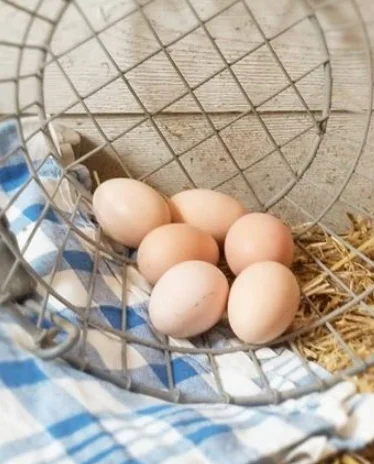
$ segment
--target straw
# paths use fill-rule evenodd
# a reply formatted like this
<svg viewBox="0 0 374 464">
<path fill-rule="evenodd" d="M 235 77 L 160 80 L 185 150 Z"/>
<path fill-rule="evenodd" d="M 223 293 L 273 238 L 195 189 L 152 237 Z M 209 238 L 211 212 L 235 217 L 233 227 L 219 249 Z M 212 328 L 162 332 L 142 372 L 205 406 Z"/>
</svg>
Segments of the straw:
<svg viewBox="0 0 374 464">
<path fill-rule="evenodd" d="M 292 329 L 305 327 L 333 311 L 352 299 L 352 295 L 359 294 L 374 283 L 374 270 L 355 253 L 351 252 L 346 245 L 347 242 L 369 258 L 374 260 L 374 227 L 370 221 L 361 217 L 355 217 L 349 214 L 350 227 L 348 232 L 338 237 L 330 237 L 320 226 L 315 226 L 303 234 L 300 240 L 293 269 L 298 279 L 304 295 L 301 306 Z M 301 353 L 309 360 L 317 362 L 333 374 L 352 365 L 351 357 L 339 339 L 343 341 L 357 360 L 364 360 L 374 353 L 374 297 L 371 293 L 366 299 L 350 308 L 330 323 L 316 328 L 301 336 L 296 340 L 296 344 Z M 374 460 L 374 444 L 359 453 L 347 453 L 325 462 L 331 464 L 372 464 Z M 356 384 L 359 392 L 374 392 L 374 369 L 372 368 L 352 379 Z M 321 268 L 320 261 L 329 271 Z M 336 278 L 331 277 L 331 271 Z M 372 311 L 371 315 L 367 308 Z"/>
</svg>

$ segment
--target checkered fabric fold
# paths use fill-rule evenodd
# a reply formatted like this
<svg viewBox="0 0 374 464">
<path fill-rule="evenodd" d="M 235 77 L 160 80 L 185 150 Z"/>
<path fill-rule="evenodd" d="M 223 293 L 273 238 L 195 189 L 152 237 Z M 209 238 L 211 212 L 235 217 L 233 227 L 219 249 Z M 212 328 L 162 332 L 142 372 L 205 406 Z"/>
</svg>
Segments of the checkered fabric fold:
<svg viewBox="0 0 374 464">
<path fill-rule="evenodd" d="M 130 393 L 74 369 L 61 361 L 43 362 L 22 348 L 23 329 L 11 320 L 4 309 L 0 315 L 0 458 L 1 462 L 27 463 L 110 462 L 146 463 L 177 462 L 188 463 L 311 462 L 336 450 L 361 447 L 374 437 L 374 425 L 369 410 L 374 411 L 374 398 L 370 395 L 355 395 L 352 383 L 346 382 L 323 394 L 315 394 L 276 406 L 249 408 L 227 405 L 174 405 L 138 394 Z M 17 196 L 6 214 L 21 249 L 29 242 L 23 256 L 46 282 L 50 282 L 59 249 L 64 249 L 51 283 L 53 289 L 79 309 L 75 312 L 55 298 L 49 297 L 48 308 L 82 327 L 82 314 L 89 314 L 87 335 L 74 350 L 80 354 L 84 343 L 85 362 L 104 372 L 120 378 L 124 370 L 122 339 L 107 329 L 122 329 L 122 306 L 123 267 L 108 256 L 95 262 L 95 250 L 83 236 L 97 237 L 97 225 L 85 207 L 74 209 L 80 194 L 64 178 L 61 182 L 62 169 L 51 154 L 42 134 L 38 133 L 26 144 L 31 158 L 29 162 L 20 144 L 19 129 L 14 121 L 0 126 L 0 208 Z M 170 367 L 175 386 L 185 395 L 198 395 L 210 401 L 219 394 L 207 355 L 171 354 Z M 126 352 L 127 374 L 137 383 L 168 391 L 170 379 L 164 351 L 129 342 Z M 298 357 L 286 348 L 262 348 L 255 352 L 274 389 L 280 390 L 303 386 L 310 381 L 309 374 Z M 231 353 L 215 357 L 223 387 L 230 395 L 253 395 L 261 391 L 261 379 L 251 359 L 244 353 Z M 149 325 L 147 309 L 150 287 L 134 267 L 129 266 L 126 274 L 127 314 L 126 326 L 129 333 L 152 342 L 159 340 Z M 221 326 L 208 334 L 210 346 L 223 347 L 235 344 L 228 327 Z M 77 165 L 71 176 L 85 188 L 90 188 L 90 175 L 83 166 Z M 207 340 L 198 339 L 191 341 L 170 340 L 171 344 L 182 346 L 199 346 Z M 66 221 L 74 215 L 73 224 L 84 234 L 70 233 Z M 310 362 L 310 369 L 321 377 L 329 375 L 319 366 Z M 45 289 L 39 284 L 35 300 L 42 301 Z M 22 130 L 32 132 L 33 122 L 24 121 Z M 53 197 L 54 205 L 48 203 L 48 197 Z M 93 290 L 92 303 L 86 305 Z M 91 278 L 97 265 L 94 283 Z"/>
</svg>

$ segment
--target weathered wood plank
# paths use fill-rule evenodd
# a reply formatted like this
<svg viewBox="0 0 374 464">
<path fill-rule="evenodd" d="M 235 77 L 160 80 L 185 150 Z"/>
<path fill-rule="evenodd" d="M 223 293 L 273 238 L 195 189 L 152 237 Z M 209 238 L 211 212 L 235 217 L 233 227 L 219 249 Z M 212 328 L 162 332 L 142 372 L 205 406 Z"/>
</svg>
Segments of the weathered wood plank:
<svg viewBox="0 0 374 464">
<path fill-rule="evenodd" d="M 332 11 L 324 9 L 318 13 L 331 54 L 334 84 L 333 91 L 333 109 L 361 110 L 367 103 L 368 84 L 367 61 L 359 28 L 347 1 L 337 3 Z M 170 53 L 190 86 L 196 86 L 214 73 L 222 72 L 196 90 L 196 94 L 206 111 L 241 111 L 248 107 L 248 101 L 229 72 L 223 70 L 225 64 L 201 28 L 169 47 Z M 90 110 L 95 113 L 137 113 L 143 112 L 122 79 L 114 80 L 118 71 L 96 40 L 92 39 L 60 59 L 61 64 L 81 95 L 85 96 L 110 80 L 114 81 L 88 100 Z M 186 92 L 186 87 L 165 56 L 160 52 L 151 58 L 125 75 L 148 110 L 155 112 Z M 123 71 L 160 49 L 148 25 L 139 13 L 135 13 L 100 34 L 100 39 Z M 321 63 L 325 58 L 317 30 L 308 18 L 272 41 L 272 45 L 291 77 L 296 80 Z M 237 59 L 250 49 L 258 47 L 263 40 L 242 4 L 239 3 L 207 23 L 207 29 L 224 56 L 229 62 Z M 231 67 L 254 104 L 258 105 L 289 84 L 286 77 L 265 45 Z M 156 0 L 144 9 L 158 34 L 165 43 L 175 40 L 192 28 L 197 27 L 197 21 L 184 2 L 175 0 Z M 300 2 L 285 0 L 281 2 L 247 0 L 266 35 L 272 36 L 306 14 Z M 52 42 L 53 53 L 60 53 L 93 34 L 72 4 L 58 26 Z M 44 86 L 47 110 L 51 113 L 56 113 L 78 100 L 56 64 L 47 66 Z M 134 2 L 93 0 L 79 3 L 95 29 L 100 29 L 133 9 Z M 324 106 L 325 75 L 321 66 L 297 84 L 300 92 L 310 107 L 317 110 Z M 288 111 L 304 109 L 293 89 L 287 89 L 280 96 L 267 101 L 266 108 L 271 111 Z M 9 12 L 3 16 L 2 34 L 17 40 L 22 29 L 22 13 L 16 12 L 12 16 Z M 204 0 L 193 4 L 204 19 L 232 2 Z M 3 65 L 0 77 L 14 74 L 15 58 L 13 50 L 0 48 Z M 168 108 L 168 112 L 200 112 L 193 98 L 186 98 Z M 24 72 L 33 72 L 38 61 L 37 52 L 27 53 L 25 57 Z M 367 12 L 370 7 L 370 0 L 361 0 L 360 6 Z M 42 25 L 35 23 L 35 33 L 42 35 Z M 78 105 L 69 110 L 77 114 L 83 109 Z M 24 95 L 30 95 L 31 81 L 24 91 Z M 7 110 L 6 92 L 1 111 Z M 16 21 L 21 22 L 20 30 L 13 29 Z M 371 36 L 374 29 L 369 21 Z"/>
<path fill-rule="evenodd" d="M 196 147 L 193 146 L 210 134 L 203 118 L 192 115 L 171 115 L 159 117 L 158 125 L 166 139 L 196 183 L 203 187 L 211 187 L 234 174 L 236 170 L 223 146 L 215 136 Z M 254 116 L 248 116 L 220 132 L 222 139 L 241 168 L 245 169 L 252 164 L 245 173 L 258 194 L 265 203 L 277 190 L 291 179 L 290 175 L 279 155 L 276 151 L 267 158 L 266 154 L 275 148 Z M 339 189 L 358 153 L 363 139 L 366 118 L 365 114 L 334 113 L 330 118 L 325 137 L 305 176 L 306 181 L 322 186 L 333 194 Z M 113 146 L 122 161 L 126 163 L 137 178 L 146 175 L 172 159 L 172 155 L 150 123 L 145 122 L 114 142 Z M 311 122 L 303 115 L 294 114 L 288 115 L 269 114 L 266 118 L 266 124 L 277 143 L 281 146 L 285 157 L 294 171 L 299 172 L 303 168 L 315 138 L 315 130 L 307 130 Z M 105 141 L 93 123 L 85 118 L 67 116 L 60 121 L 76 129 L 87 139 L 82 148 L 82 155 Z M 142 120 L 137 116 L 115 117 L 97 117 L 97 122 L 108 138 L 116 137 L 124 130 L 138 123 Z M 159 173 L 151 175 L 149 180 L 155 179 L 171 194 L 189 184 L 183 175 L 179 176 L 181 182 L 174 189 L 175 181 L 169 182 L 177 170 L 170 167 L 161 169 Z M 357 172 L 365 174 L 372 163 L 372 152 L 374 148 L 374 131 L 371 129 L 364 152 L 358 164 Z M 116 165 L 116 156 L 112 150 L 104 149 L 93 157 L 89 165 L 93 167 L 107 157 Z M 217 115 L 214 120 L 218 127 L 229 123 L 231 116 Z M 122 175 L 118 164 L 115 170 L 116 175 Z M 174 160 L 171 164 L 177 166 Z M 296 137 L 304 131 L 303 135 Z"/>
<path fill-rule="evenodd" d="M 242 110 L 248 106 L 248 101 L 229 72 L 224 71 L 224 64 L 203 31 L 199 30 L 170 47 L 170 54 L 190 86 L 199 85 L 210 76 L 222 70 L 214 79 L 200 86 L 196 94 L 208 111 L 225 111 Z M 333 104 L 336 109 L 356 109 L 365 105 L 364 94 L 367 83 L 367 60 L 360 41 L 352 48 L 345 46 L 345 35 L 329 32 L 327 38 L 330 47 L 334 78 Z M 186 92 L 186 87 L 163 53 L 159 53 L 125 75 L 149 111 L 158 110 Z M 288 85 L 287 79 L 267 47 L 263 46 L 232 67 L 240 83 L 254 104 L 258 105 Z M 291 77 L 297 79 L 323 62 L 325 56 L 315 29 L 309 21 L 305 21 L 286 34 L 275 40 L 273 46 Z M 61 62 L 80 93 L 85 95 L 116 75 L 117 71 L 96 42 L 90 41 L 79 49 L 62 58 Z M 157 45 L 139 14 L 133 21 L 132 27 L 126 27 L 122 22 L 102 35 L 102 40 L 121 69 L 126 69 L 157 50 Z M 122 80 L 117 80 L 110 89 L 106 89 L 95 99 L 105 101 L 91 110 L 109 112 L 118 111 L 118 96 L 123 100 L 123 112 L 136 112 L 140 109 Z M 299 82 L 300 92 L 312 109 L 320 109 L 323 104 L 325 77 L 322 66 Z M 58 102 L 70 100 L 70 90 L 64 85 L 57 85 L 59 74 L 55 67 L 47 68 L 46 85 L 47 104 L 51 112 L 62 110 Z M 249 39 L 249 43 L 221 38 L 218 30 L 215 40 L 228 59 L 258 45 L 258 40 Z M 266 105 L 273 110 L 283 111 L 301 109 L 302 105 L 293 90 L 287 90 L 278 98 L 272 100 Z M 197 108 L 193 100 L 188 100 L 189 105 L 184 101 L 167 109 L 171 111 L 197 112 Z M 239 17 L 231 17 L 231 22 L 242 21 L 243 12 Z"/>
<path fill-rule="evenodd" d="M 66 124 L 76 127 L 86 136 L 82 154 L 106 141 L 96 125 L 86 116 L 86 105 L 107 137 L 114 138 L 133 125 L 140 125 L 86 162 L 90 167 L 99 170 L 102 179 L 121 174 L 118 160 L 126 163 L 136 176 L 147 176 L 148 181 L 167 193 L 173 193 L 189 185 L 188 179 L 172 156 L 171 149 L 176 152 L 184 168 L 199 186 L 211 187 L 221 182 L 219 189 L 235 194 L 253 207 L 257 204 L 248 192 L 247 179 L 262 202 L 266 203 L 292 178 L 290 172 L 277 152 L 248 168 L 273 148 L 273 142 L 264 131 L 258 119 L 251 115 L 226 128 L 221 128 L 249 107 L 249 102 L 228 70 L 219 72 L 224 63 L 202 29 L 198 30 L 170 46 L 170 53 L 190 85 L 196 86 L 213 73 L 218 73 L 215 78 L 196 88 L 195 94 L 212 121 L 202 116 L 200 107 L 191 95 L 183 97 L 154 119 L 167 144 L 149 122 L 142 122 L 144 109 L 128 89 L 123 79 L 116 77 L 117 70 L 94 39 L 61 58 L 61 64 L 81 95 L 85 96 L 91 91 L 112 79 L 112 83 L 73 107 L 63 119 Z M 333 110 L 344 110 L 332 113 L 325 138 L 313 162 L 303 178 L 287 195 L 314 215 L 329 203 L 343 183 L 362 140 L 365 115 L 369 100 L 369 79 L 363 39 L 347 0 L 318 13 L 330 51 L 333 74 Z M 260 46 L 262 39 L 251 18 L 243 12 L 243 4 L 239 3 L 206 24 L 209 32 L 227 61 L 235 61 L 250 48 L 260 47 L 253 54 L 233 65 L 232 69 L 253 103 L 260 106 L 261 116 L 277 144 L 282 144 L 308 127 L 312 122 L 299 98 L 290 87 L 275 98 L 269 97 L 287 85 L 287 79 L 267 47 Z M 184 84 L 164 55 L 157 52 L 158 46 L 148 26 L 138 12 L 99 35 L 121 69 L 133 66 L 150 54 L 155 53 L 154 57 L 126 74 L 147 111 L 154 111 L 166 105 L 186 91 Z M 318 116 L 324 105 L 325 76 L 322 67 L 316 67 L 324 57 L 316 30 L 308 19 L 272 41 L 272 45 L 292 79 L 297 80 L 315 66 L 315 71 L 295 84 L 309 106 Z M 188 30 L 197 26 L 196 19 L 184 2 L 173 0 L 156 0 L 144 10 L 164 44 L 178 39 Z M 280 2 L 246 0 L 266 35 L 272 36 L 305 14 L 300 7 L 303 2 L 284 0 Z M 57 113 L 78 99 L 55 63 L 46 68 L 44 87 L 47 111 Z M 52 46 L 55 53 L 59 53 L 92 34 L 74 6 L 70 6 L 57 29 Z M 355 173 L 344 194 L 351 200 L 371 208 L 371 185 L 367 177 L 372 165 L 373 138 L 372 134 Z M 80 4 L 96 31 L 135 7 L 134 2 L 92 0 L 88 3 L 81 0 Z M 311 130 L 284 147 L 283 152 L 291 167 L 297 172 L 302 168 L 315 135 Z M 17 41 L 28 15 L 0 5 L 0 37 Z M 231 3 L 227 0 L 194 0 L 193 5 L 204 20 Z M 12 48 L 0 46 L 2 64 L 0 78 L 11 77 L 17 62 L 17 56 Z M 0 112 L 14 111 L 14 84 L 0 84 L 1 101 Z M 21 82 L 21 105 L 31 102 L 37 97 L 35 77 Z M 359 0 L 366 21 L 371 40 L 374 44 L 374 28 L 370 18 L 373 8 L 371 0 Z M 27 50 L 21 73 L 34 73 L 39 57 L 38 52 Z M 36 21 L 31 36 L 33 41 L 44 40 L 49 28 Z M 302 212 L 283 199 L 276 207 L 301 220 Z M 200 145 L 194 146 L 212 132 L 211 125 L 220 130 L 223 143 L 214 136 Z M 227 149 L 244 172 L 245 178 L 235 175 L 236 169 Z M 358 114 L 347 114 L 346 110 L 352 110 Z"/>
<path fill-rule="evenodd" d="M 326 135 L 313 161 L 302 178 L 287 196 L 290 200 L 281 200 L 273 207 L 272 211 L 295 223 L 306 221 L 313 217 L 319 215 L 329 204 L 344 184 L 359 152 L 363 138 L 366 119 L 365 114 L 333 113 L 330 118 Z M 244 171 L 246 177 L 262 202 L 266 203 L 290 181 L 291 177 L 278 153 L 265 157 L 272 146 L 254 116 L 249 116 L 221 132 L 221 136 L 242 169 L 260 159 L 265 158 Z M 144 178 L 154 186 L 167 194 L 172 194 L 190 186 L 186 177 L 152 127 L 147 123 L 128 133 L 113 144 L 120 158 L 132 171 L 135 176 Z M 231 177 L 237 172 L 221 145 L 214 136 L 210 141 L 188 151 L 179 159 L 199 187 L 211 187 L 227 178 L 233 178 L 219 186 L 218 190 L 228 193 L 242 200 L 248 207 L 257 209 L 258 205 L 241 176 Z M 347 203 L 356 205 L 374 215 L 374 188 L 372 171 L 374 146 L 374 123 L 369 133 L 365 149 L 357 165 L 356 172 L 349 181 L 342 195 L 343 202 L 338 202 L 327 215 L 326 221 L 335 227 L 344 225 L 344 214 L 351 209 Z M 296 114 L 288 115 L 268 114 L 266 123 L 293 169 L 299 173 L 308 156 L 316 134 L 311 130 L 287 144 L 288 140 L 308 127 L 304 116 Z M 209 134 L 202 118 L 195 115 L 164 115 L 157 123 L 175 151 L 181 153 Z M 85 162 L 91 170 L 97 170 L 101 180 L 123 175 L 115 153 L 107 147 Z M 82 156 L 102 143 L 103 139 L 93 124 L 86 117 L 66 116 L 61 122 L 75 128 L 84 135 Z M 96 120 L 108 137 L 114 137 L 126 128 L 139 122 L 139 116 L 102 116 Z M 215 115 L 215 122 L 219 127 L 231 121 L 232 115 Z M 172 161 L 161 169 L 157 169 L 168 161 Z"/>
</svg>

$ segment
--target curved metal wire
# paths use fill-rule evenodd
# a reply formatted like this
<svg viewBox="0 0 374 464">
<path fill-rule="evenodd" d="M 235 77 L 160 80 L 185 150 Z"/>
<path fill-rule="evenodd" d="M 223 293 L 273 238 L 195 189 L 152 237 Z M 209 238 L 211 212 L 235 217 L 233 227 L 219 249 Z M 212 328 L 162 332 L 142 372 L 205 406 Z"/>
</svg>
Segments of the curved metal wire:
<svg viewBox="0 0 374 464">
<path fill-rule="evenodd" d="M 348 172 L 331 200 L 316 216 L 290 198 L 289 194 L 304 176 L 313 163 L 328 129 L 333 97 L 333 69 L 329 47 L 317 13 L 327 5 L 311 6 L 311 0 L 301 0 L 306 14 L 275 34 L 267 36 L 246 0 L 234 0 L 208 18 L 201 19 L 191 0 L 185 1 L 197 24 L 165 45 L 146 12 L 146 7 L 158 0 L 136 1 L 134 7 L 99 29 L 94 28 L 82 5 L 75 0 L 63 0 L 54 20 L 41 13 L 45 0 L 39 0 L 32 10 L 10 0 L 6 0 L 7 4 L 28 14 L 29 20 L 19 43 L 0 40 L 0 45 L 12 46 L 19 51 L 15 77 L 0 79 L 0 84 L 10 82 L 15 84 L 15 112 L 1 118 L 18 120 L 21 144 L 31 175 L 28 183 L 34 181 L 46 197 L 46 205 L 25 246 L 20 250 L 6 237 L 2 237 L 16 259 L 3 288 L 12 277 L 17 265 L 23 265 L 45 290 L 37 325 L 39 329 L 48 305 L 48 297 L 52 296 L 77 313 L 83 322 L 81 351 L 77 356 L 68 351 L 58 353 L 74 365 L 120 385 L 124 388 L 149 394 L 176 402 L 201 402 L 200 396 L 185 395 L 175 387 L 171 365 L 171 353 L 194 355 L 207 354 L 212 375 L 217 387 L 217 396 L 210 401 L 243 404 L 259 404 L 274 403 L 331 386 L 345 376 L 354 375 L 374 364 L 374 355 L 363 362 L 347 344 L 330 322 L 354 306 L 361 305 L 364 310 L 371 310 L 364 301 L 374 290 L 374 283 L 358 296 L 314 256 L 310 255 L 319 267 L 349 295 L 350 300 L 327 315 L 322 315 L 314 308 L 317 320 L 305 327 L 280 337 L 268 346 L 275 346 L 286 342 L 310 375 L 311 381 L 308 385 L 287 391 L 279 391 L 271 388 L 267 377 L 256 356 L 257 347 L 243 344 L 219 348 L 211 347 L 206 339 L 204 346 L 171 346 L 167 338 L 154 341 L 135 336 L 127 331 L 126 306 L 126 288 L 122 285 L 122 330 L 116 330 L 87 319 L 95 288 L 96 270 L 100 261 L 108 258 L 108 249 L 100 239 L 100 231 L 95 240 L 83 233 L 75 223 L 75 214 L 82 203 L 89 205 L 91 197 L 69 173 L 77 164 L 90 158 L 104 149 L 111 148 L 125 175 L 132 175 L 113 144 L 144 123 L 149 121 L 171 158 L 138 177 L 145 181 L 174 162 L 192 186 L 197 184 L 181 161 L 182 157 L 208 140 L 216 138 L 236 171 L 223 180 L 213 186 L 216 190 L 237 177 L 243 181 L 259 209 L 268 210 L 284 200 L 295 207 L 310 219 L 309 227 L 304 229 L 300 237 L 316 223 L 337 239 L 336 233 L 323 224 L 324 217 L 341 198 L 363 154 L 371 122 L 373 103 L 373 66 L 369 34 L 356 0 L 349 0 L 355 12 L 365 47 L 368 75 L 368 105 L 359 148 L 352 156 Z M 67 225 L 65 245 L 70 234 L 74 233 L 95 249 L 94 267 L 90 277 L 88 297 L 85 308 L 75 306 L 52 288 L 52 283 L 63 253 L 63 248 L 59 250 L 49 281 L 44 279 L 36 273 L 23 256 L 48 209 L 52 205 Z M 68 165 L 61 168 L 61 174 L 54 192 L 50 193 L 39 177 L 39 168 L 34 167 L 29 156 L 27 146 L 32 137 L 42 132 L 51 147 L 51 156 L 58 161 L 58 148 L 50 131 L 50 125 L 77 104 L 81 104 L 103 142 Z M 141 109 L 143 115 L 138 121 L 115 136 L 108 137 L 84 101 L 118 79 L 121 80 Z M 185 91 L 155 111 L 150 111 L 127 77 L 127 73 L 159 54 L 163 55 L 183 83 Z M 135 64 L 122 70 L 101 39 L 99 35 L 135 13 L 139 13 L 149 27 L 157 48 Z M 304 21 L 309 21 L 313 27 L 323 51 L 320 62 L 295 79 L 291 77 L 272 45 L 273 41 Z M 313 372 L 294 344 L 295 339 L 318 327 L 324 327 L 330 332 L 352 362 L 350 366 L 327 379 L 321 379 Z M 176 152 L 157 124 L 156 118 L 172 105 L 186 97 L 190 96 L 210 129 L 209 133 L 189 147 L 180 152 Z M 260 43 L 231 62 L 227 59 L 207 27 L 208 23 L 238 5 L 242 6 L 262 39 Z M 255 105 L 235 73 L 233 66 L 264 46 L 274 59 L 287 82 L 282 88 Z M 115 70 L 115 74 L 97 88 L 82 96 L 60 62 L 63 57 L 93 39 Z M 220 59 L 223 66 L 195 85 L 190 85 L 170 53 L 170 47 L 198 30 L 202 31 Z M 293 91 L 312 123 L 282 144 L 278 144 L 261 114 L 261 107 L 288 89 Z M 228 72 L 249 107 L 218 128 L 195 92 L 223 72 Z M 253 363 L 263 383 L 263 393 L 238 398 L 232 397 L 223 388 L 215 356 L 237 352 L 246 353 Z M 271 143 L 271 150 L 242 168 L 222 136 L 223 131 L 249 115 L 254 116 Z M 164 352 L 169 387 L 166 391 L 139 384 L 127 374 L 127 346 L 132 343 Z M 89 323 L 93 327 L 116 336 L 121 340 L 123 377 L 119 378 L 102 371 L 85 360 L 85 348 Z M 245 173 L 275 153 L 293 178 L 264 203 L 259 197 Z M 70 7 L 75 8 L 90 32 L 89 36 L 80 40 L 60 53 L 54 53 L 51 44 L 58 28 Z M 57 66 L 76 99 L 54 114 L 49 115 L 45 95 L 45 77 L 51 63 Z M 296 84 L 319 68 L 323 68 L 324 76 L 323 101 L 318 119 L 312 112 Z M 313 129 L 317 131 L 308 153 L 296 173 L 284 153 L 285 147 Z M 68 182 L 78 198 L 72 216 L 68 217 L 55 205 L 54 197 L 62 182 Z M 22 107 L 20 83 L 30 77 L 37 78 L 37 101 Z M 43 44 L 30 44 L 27 39 L 36 19 L 46 22 L 50 28 Z M 41 125 L 31 134 L 24 135 L 21 119 L 35 105 Z M 20 74 L 27 50 L 41 51 L 36 74 Z M 340 242 L 369 266 L 374 265 L 372 260 L 339 238 Z M 125 283 L 126 264 L 134 262 L 114 251 L 110 259 L 123 266 Z M 0 216 L 4 216 L 20 194 L 22 189 L 10 201 Z M 78 336 L 75 331 L 66 345 L 69 349 Z M 1 161 L 8 159 L 19 147 L 15 147 Z M 358 211 L 362 212 L 360 205 L 353 205 Z M 329 1 L 329 5 L 338 3 Z"/>
</svg>

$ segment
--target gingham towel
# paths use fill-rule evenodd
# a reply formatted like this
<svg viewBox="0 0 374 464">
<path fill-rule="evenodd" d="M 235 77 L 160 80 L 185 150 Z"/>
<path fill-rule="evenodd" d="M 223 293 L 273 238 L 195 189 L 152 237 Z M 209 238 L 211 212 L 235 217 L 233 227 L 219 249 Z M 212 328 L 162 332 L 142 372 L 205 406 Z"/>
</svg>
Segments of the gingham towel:
<svg viewBox="0 0 374 464">
<path fill-rule="evenodd" d="M 138 394 L 133 394 L 73 369 L 61 361 L 42 362 L 20 347 L 25 337 L 20 326 L 12 322 L 4 311 L 0 323 L 0 462 L 29 463 L 51 462 L 155 463 L 164 462 L 203 463 L 292 462 L 309 463 L 337 450 L 362 447 L 374 437 L 374 423 L 371 417 L 374 406 L 373 395 L 355 395 L 353 384 L 346 382 L 323 394 L 314 394 L 276 406 L 250 408 L 222 405 L 183 406 L 170 404 Z M 41 133 L 35 134 L 28 143 L 32 167 L 27 165 L 22 148 L 18 148 L 19 136 L 16 123 L 8 122 L 0 128 L 0 203 L 3 207 L 18 191 L 19 195 L 8 211 L 7 217 L 22 249 L 44 209 L 46 199 L 42 189 L 53 194 L 60 211 L 50 207 L 24 253 L 33 268 L 48 281 L 59 247 L 64 241 L 67 227 L 61 216 L 71 214 L 77 199 L 67 180 L 58 185 L 61 169 L 52 157 Z M 51 286 L 79 307 L 85 308 L 89 291 L 93 266 L 93 249 L 87 242 L 77 235 L 71 235 Z M 98 262 L 93 301 L 89 310 L 90 320 L 95 326 L 121 328 L 122 268 L 108 258 Z M 210 399 L 218 393 L 206 356 L 173 355 L 170 364 L 174 383 L 184 394 L 197 393 Z M 298 358 L 287 349 L 258 349 L 257 356 L 273 388 L 282 389 L 303 385 L 309 381 L 308 374 Z M 169 379 L 163 353 L 156 349 L 129 344 L 127 351 L 127 368 L 134 380 L 158 388 L 168 388 Z M 216 357 L 224 389 L 232 395 L 254 394 L 260 390 L 261 382 L 251 360 L 244 353 Z M 127 279 L 127 325 L 129 332 L 153 341 L 156 337 L 148 324 L 147 309 L 150 288 L 134 268 L 129 268 Z M 86 361 L 105 371 L 117 376 L 122 374 L 122 346 L 118 338 L 92 327 L 88 331 Z M 86 234 L 94 237 L 97 229 L 92 217 L 82 207 L 73 222 Z M 49 307 L 79 325 L 80 319 L 58 300 L 50 299 Z M 88 188 L 90 180 L 88 172 L 79 164 L 74 172 L 77 181 Z M 209 334 L 211 345 L 234 344 L 230 338 L 222 343 L 222 327 Z M 318 365 L 309 364 L 320 375 L 328 375 Z M 37 169 L 41 185 L 32 178 L 32 169 Z M 40 285 L 35 298 L 44 296 Z M 25 122 L 24 133 L 33 131 Z M 171 339 L 174 344 L 191 344 Z"/>
</svg>

